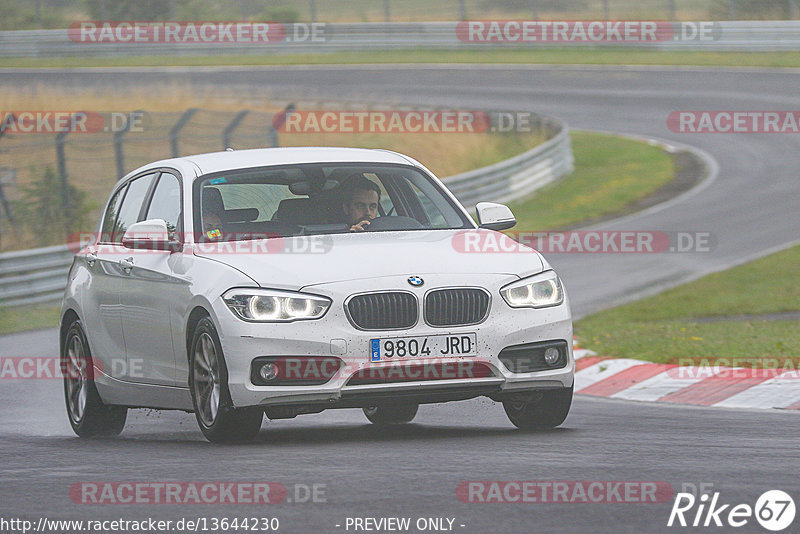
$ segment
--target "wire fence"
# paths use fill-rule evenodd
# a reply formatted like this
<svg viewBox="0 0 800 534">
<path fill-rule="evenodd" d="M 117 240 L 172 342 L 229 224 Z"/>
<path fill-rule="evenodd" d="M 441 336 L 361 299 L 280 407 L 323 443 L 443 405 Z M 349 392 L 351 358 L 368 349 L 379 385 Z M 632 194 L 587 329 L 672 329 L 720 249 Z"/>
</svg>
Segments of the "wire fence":
<svg viewBox="0 0 800 534">
<path fill-rule="evenodd" d="M 23 126 L 13 129 L 14 133 L 8 133 L 14 126 L 6 114 L 4 135 L 0 136 L 0 250 L 24 248 L 34 234 L 39 246 L 64 242 L 65 231 L 90 227 L 114 182 L 131 170 L 153 161 L 190 154 L 218 151 L 228 147 L 240 149 L 274 146 L 277 140 L 272 123 L 273 113 L 254 111 L 219 111 L 193 108 L 182 112 L 149 112 L 108 113 L 84 112 L 90 117 L 84 126 L 68 133 L 46 132 L 53 123 L 40 122 L 35 133 L 26 133 Z M 37 222 L 48 220 L 45 226 L 37 229 Z M 55 223 L 60 223 L 61 227 L 51 228 Z"/>
<path fill-rule="evenodd" d="M 332 109 L 319 110 L 321 103 L 310 103 L 294 114 L 294 103 L 274 112 L 252 110 L 224 111 L 193 108 L 177 112 L 150 112 L 138 111 L 109 113 L 81 112 L 89 117 L 80 128 L 64 133 L 41 131 L 53 126 L 52 122 L 17 119 L 16 123 L 0 112 L 0 158 L 0 251 L 6 251 L 60 244 L 72 233 L 91 230 L 114 183 L 130 171 L 150 162 L 186 155 L 220 151 L 230 147 L 237 150 L 285 145 L 394 147 L 398 150 L 426 143 L 444 143 L 448 133 L 425 133 L 413 135 L 370 132 L 363 134 L 334 131 L 292 133 L 280 129 L 288 111 L 295 117 L 329 113 Z M 498 132 L 494 126 L 487 125 L 482 135 L 494 136 L 498 145 L 502 144 L 509 155 L 521 152 L 556 136 L 559 130 L 551 120 L 530 114 L 532 118 L 522 136 L 515 132 Z M 460 137 L 446 142 L 483 148 L 490 138 L 464 140 L 463 133 L 456 133 Z M 356 104 L 331 104 L 334 114 L 347 115 L 346 110 Z M 409 110 L 388 110 L 382 105 L 377 113 L 402 114 Z M 371 107 L 360 103 L 355 109 L 362 113 Z M 38 126 L 36 133 L 26 132 L 26 125 Z M 480 116 L 495 117 L 487 112 L 470 112 Z"/>
</svg>

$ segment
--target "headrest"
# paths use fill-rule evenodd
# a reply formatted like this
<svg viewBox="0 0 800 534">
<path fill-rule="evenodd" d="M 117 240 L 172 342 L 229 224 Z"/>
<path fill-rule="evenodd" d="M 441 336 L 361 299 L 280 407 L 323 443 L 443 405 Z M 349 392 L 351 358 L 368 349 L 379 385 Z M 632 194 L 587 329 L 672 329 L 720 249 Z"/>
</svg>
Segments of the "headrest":
<svg viewBox="0 0 800 534">
<path fill-rule="evenodd" d="M 320 211 L 314 202 L 311 198 L 294 198 L 281 200 L 272 220 L 299 225 L 316 224 L 323 222 Z"/>
<path fill-rule="evenodd" d="M 221 217 L 222 222 L 251 222 L 259 217 L 259 210 L 256 208 L 240 208 L 236 209 L 224 210 Z"/>
<path fill-rule="evenodd" d="M 224 210 L 224 205 L 221 193 L 216 187 L 204 187 L 201 194 L 202 204 L 202 212 L 205 214 L 212 213 L 220 215 Z"/>
</svg>

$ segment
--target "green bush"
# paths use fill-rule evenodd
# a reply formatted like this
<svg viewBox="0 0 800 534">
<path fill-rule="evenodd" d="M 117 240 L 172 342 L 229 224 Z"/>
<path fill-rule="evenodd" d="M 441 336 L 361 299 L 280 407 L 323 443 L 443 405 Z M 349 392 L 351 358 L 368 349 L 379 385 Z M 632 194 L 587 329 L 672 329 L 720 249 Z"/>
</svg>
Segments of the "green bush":
<svg viewBox="0 0 800 534">
<path fill-rule="evenodd" d="M 40 27 L 45 28 L 63 28 L 68 26 L 68 21 L 64 18 L 61 7 L 44 5 L 41 5 L 38 17 L 34 6 L 30 2 L 26 3 L 13 0 L 0 0 L 0 30 L 14 30 L 35 29 Z"/>
<path fill-rule="evenodd" d="M 296 10 L 290 7 L 284 6 L 286 7 L 275 7 L 264 10 L 260 16 L 260 20 L 275 22 L 279 22 L 289 24 L 298 22 L 300 19 L 300 13 Z"/>
<path fill-rule="evenodd" d="M 96 20 L 113 20 L 117 21 L 126 20 L 139 20 L 143 21 L 166 20 L 170 14 L 170 6 L 168 0 L 86 0 L 86 4 L 92 18 Z"/>
<path fill-rule="evenodd" d="M 578 11 L 585 9 L 589 0 L 538 0 L 537 9 L 541 11 L 563 12 Z M 481 6 L 488 9 L 495 8 L 502 8 L 512 10 L 533 10 L 533 5 L 531 0 L 484 0 Z M 600 5 L 600 0 L 595 0 L 598 5 Z"/>
<path fill-rule="evenodd" d="M 731 18 L 740 20 L 749 19 L 763 20 L 788 19 L 792 18 L 792 8 L 791 4 L 792 0 L 733 0 L 732 7 L 730 0 L 713 0 L 710 9 L 710 18 L 717 20 L 727 20 Z M 797 6 L 800 8 L 800 1 Z"/>
<path fill-rule="evenodd" d="M 88 214 L 98 206 L 89 201 L 86 192 L 71 185 L 67 185 L 67 195 L 64 194 L 62 181 L 49 165 L 43 172 L 35 168 L 31 168 L 31 175 L 42 173 L 29 184 L 21 186 L 21 198 L 13 203 L 12 208 L 16 220 L 17 232 L 25 234 L 32 234 L 37 247 L 65 243 L 68 236 L 73 233 L 88 230 Z"/>
</svg>

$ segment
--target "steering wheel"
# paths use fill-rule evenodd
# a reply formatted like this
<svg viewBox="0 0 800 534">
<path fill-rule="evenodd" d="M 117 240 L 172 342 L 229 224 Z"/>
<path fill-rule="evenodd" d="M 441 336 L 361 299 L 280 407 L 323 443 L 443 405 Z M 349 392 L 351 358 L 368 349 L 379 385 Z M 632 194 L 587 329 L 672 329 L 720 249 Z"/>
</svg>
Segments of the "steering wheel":
<svg viewBox="0 0 800 534">
<path fill-rule="evenodd" d="M 423 229 L 424 227 L 420 222 L 413 218 L 404 216 L 383 216 L 372 219 L 366 229 L 368 231 L 404 230 L 408 230 Z"/>
</svg>

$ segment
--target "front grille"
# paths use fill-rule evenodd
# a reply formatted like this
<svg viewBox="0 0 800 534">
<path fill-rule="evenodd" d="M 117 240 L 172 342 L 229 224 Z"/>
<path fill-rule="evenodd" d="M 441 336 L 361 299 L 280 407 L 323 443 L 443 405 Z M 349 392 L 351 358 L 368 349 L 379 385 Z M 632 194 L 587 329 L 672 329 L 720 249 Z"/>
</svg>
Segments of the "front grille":
<svg viewBox="0 0 800 534">
<path fill-rule="evenodd" d="M 408 329 L 417 323 L 418 309 L 416 297 L 412 293 L 402 292 L 383 292 L 358 295 L 349 300 L 347 306 L 348 316 L 352 324 L 357 328 L 364 330 Z"/>
<path fill-rule="evenodd" d="M 424 317 L 427 324 L 437 327 L 463 326 L 476 324 L 482 322 L 487 315 L 490 298 L 488 294 L 483 290 L 475 288 L 455 288 L 431 291 L 426 296 Z"/>
</svg>

